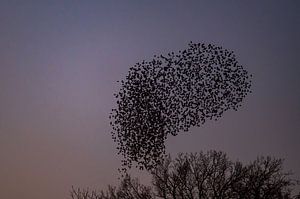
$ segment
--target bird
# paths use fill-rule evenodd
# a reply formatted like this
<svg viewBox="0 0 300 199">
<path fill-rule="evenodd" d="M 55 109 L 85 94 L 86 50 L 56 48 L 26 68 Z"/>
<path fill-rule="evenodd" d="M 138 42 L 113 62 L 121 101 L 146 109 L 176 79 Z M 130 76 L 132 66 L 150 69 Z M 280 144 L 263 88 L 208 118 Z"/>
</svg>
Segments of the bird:
<svg viewBox="0 0 300 199">
<path fill-rule="evenodd" d="M 187 48 L 179 51 L 177 53 L 171 52 L 164 55 L 155 56 L 149 61 L 143 60 L 130 67 L 125 79 L 121 80 L 121 87 L 118 93 L 113 96 L 117 99 L 116 108 L 112 109 L 110 116 L 110 124 L 113 128 L 112 135 L 114 141 L 117 145 L 118 154 L 123 155 L 122 167 L 121 171 L 131 168 L 134 163 L 138 169 L 143 169 L 150 170 L 156 167 L 165 154 L 165 140 L 170 135 L 176 136 L 180 133 L 188 130 L 194 126 L 198 127 L 202 125 L 208 120 L 216 120 L 222 116 L 224 112 L 231 109 L 236 110 L 241 104 L 246 95 L 251 92 L 251 76 L 243 66 L 239 65 L 233 52 L 213 44 L 197 43 L 190 42 Z"/>
</svg>

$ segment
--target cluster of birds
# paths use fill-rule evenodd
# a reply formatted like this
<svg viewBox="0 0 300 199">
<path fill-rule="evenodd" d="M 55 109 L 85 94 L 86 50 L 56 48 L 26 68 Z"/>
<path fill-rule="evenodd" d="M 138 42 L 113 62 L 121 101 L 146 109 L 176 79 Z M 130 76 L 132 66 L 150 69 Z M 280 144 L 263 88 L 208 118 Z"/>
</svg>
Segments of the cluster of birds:
<svg viewBox="0 0 300 199">
<path fill-rule="evenodd" d="M 113 109 L 110 116 L 112 128 L 112 137 L 117 144 L 118 153 L 123 156 L 122 165 L 122 171 L 132 167 L 133 163 L 140 169 L 152 170 L 160 162 L 165 154 L 165 141 L 168 135 L 177 135 L 179 132 L 188 131 L 190 127 L 197 126 L 201 126 L 208 119 L 213 119 L 217 120 L 226 111 L 230 109 L 237 110 L 245 96 L 250 92 L 251 82 L 251 76 L 237 61 L 233 52 L 211 44 L 195 43 L 190 42 L 187 49 L 186 49 L 175 54 L 174 52 L 163 55 L 156 56 L 150 61 L 143 61 L 134 65 L 130 69 L 126 79 L 121 81 L 121 89 L 115 96 L 117 100 L 117 107 Z"/>
</svg>

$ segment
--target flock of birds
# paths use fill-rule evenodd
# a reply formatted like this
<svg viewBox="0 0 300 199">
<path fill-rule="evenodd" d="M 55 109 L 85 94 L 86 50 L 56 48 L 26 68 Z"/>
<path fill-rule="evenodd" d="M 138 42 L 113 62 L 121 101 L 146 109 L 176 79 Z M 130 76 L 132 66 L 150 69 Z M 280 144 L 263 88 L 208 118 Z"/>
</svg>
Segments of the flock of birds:
<svg viewBox="0 0 300 199">
<path fill-rule="evenodd" d="M 143 61 L 134 65 L 130 69 L 126 79 L 121 81 L 121 89 L 115 96 L 117 100 L 117 107 L 113 109 L 110 116 L 112 128 L 112 136 L 117 145 L 118 151 L 123 157 L 121 170 L 125 171 L 132 167 L 133 163 L 140 169 L 152 170 L 160 162 L 165 154 L 165 140 L 169 134 L 176 136 L 179 132 L 188 131 L 190 127 L 197 126 L 201 126 L 205 121 L 213 119 L 217 120 L 226 111 L 230 109 L 237 110 L 246 95 L 250 92 L 251 82 L 249 74 L 237 61 L 233 52 L 211 44 L 195 43 L 190 42 L 187 49 L 177 52 L 177 54 L 173 52 L 166 55 L 155 56 L 151 61 Z"/>
</svg>

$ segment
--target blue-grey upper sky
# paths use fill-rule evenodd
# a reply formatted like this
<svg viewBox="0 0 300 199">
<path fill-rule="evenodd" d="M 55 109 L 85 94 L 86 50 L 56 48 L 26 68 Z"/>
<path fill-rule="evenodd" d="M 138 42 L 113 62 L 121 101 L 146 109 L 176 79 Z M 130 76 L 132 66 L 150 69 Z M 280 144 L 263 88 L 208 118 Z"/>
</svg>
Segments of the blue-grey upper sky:
<svg viewBox="0 0 300 199">
<path fill-rule="evenodd" d="M 103 188 L 109 183 L 116 184 L 118 175 L 117 169 L 120 165 L 120 157 L 116 156 L 116 147 L 111 138 L 108 116 L 110 111 L 115 105 L 113 94 L 118 91 L 119 86 L 117 80 L 124 79 L 130 66 L 140 61 L 150 59 L 156 54 L 185 49 L 189 41 L 212 43 L 234 51 L 240 64 L 253 75 L 253 93 L 247 96 L 242 106 L 237 112 L 229 111 L 217 122 L 209 121 L 205 125 L 167 140 L 167 151 L 174 155 L 179 152 L 194 152 L 213 149 L 225 151 L 232 159 L 247 162 L 254 159 L 259 155 L 271 155 L 276 157 L 285 158 L 285 169 L 294 171 L 296 177 L 300 178 L 299 142 L 300 138 L 300 68 L 298 60 L 300 53 L 300 2 L 291 0 L 273 1 L 126 1 L 11 1 L 0 0 L 0 7 L 0 198 L 46 199 L 67 198 L 71 185 L 85 187 L 89 186 Z"/>
</svg>

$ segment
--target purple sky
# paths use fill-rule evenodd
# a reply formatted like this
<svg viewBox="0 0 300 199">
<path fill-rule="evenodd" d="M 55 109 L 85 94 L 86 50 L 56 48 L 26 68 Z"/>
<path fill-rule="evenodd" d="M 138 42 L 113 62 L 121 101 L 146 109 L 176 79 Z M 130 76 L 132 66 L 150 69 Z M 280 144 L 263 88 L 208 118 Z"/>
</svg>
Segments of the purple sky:
<svg viewBox="0 0 300 199">
<path fill-rule="evenodd" d="M 255 159 L 257 155 L 270 155 L 286 159 L 285 164 L 286 170 L 294 170 L 296 178 L 300 179 L 300 86 L 300 68 L 298 60 L 300 53 L 300 5 L 299 1 L 248 1 L 244 3 L 237 1 L 142 1 L 23 1 L 2 0 L 0 4 L 0 170 L 0 198 L 45 199 L 66 198 L 72 185 L 83 187 L 104 188 L 108 183 L 117 184 L 117 169 L 120 164 L 120 157 L 116 156 L 116 146 L 111 139 L 108 115 L 115 102 L 112 94 L 120 88 L 116 81 L 124 78 L 130 66 L 144 59 L 151 59 L 154 54 L 165 53 L 186 48 L 189 41 L 212 43 L 234 51 L 239 61 L 253 76 L 253 93 L 247 96 L 242 106 L 237 112 L 229 111 L 217 122 L 210 121 L 200 128 L 194 128 L 189 132 L 167 139 L 167 151 L 174 155 L 180 152 L 194 152 L 213 149 L 223 150 L 234 160 L 238 159 L 245 162 Z"/>
</svg>

